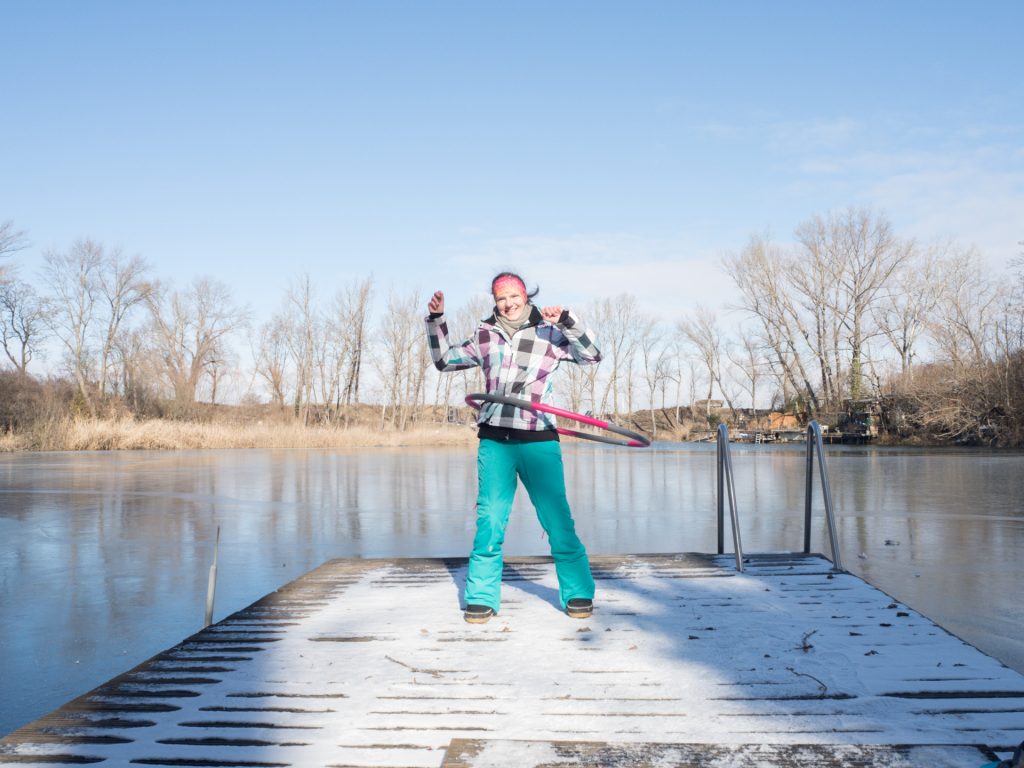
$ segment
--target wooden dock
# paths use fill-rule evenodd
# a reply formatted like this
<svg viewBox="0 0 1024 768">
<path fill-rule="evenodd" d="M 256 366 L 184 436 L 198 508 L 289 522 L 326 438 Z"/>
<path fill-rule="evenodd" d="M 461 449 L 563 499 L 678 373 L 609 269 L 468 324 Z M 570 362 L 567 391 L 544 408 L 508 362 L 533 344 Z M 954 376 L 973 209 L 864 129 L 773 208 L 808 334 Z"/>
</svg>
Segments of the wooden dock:
<svg viewBox="0 0 1024 768">
<path fill-rule="evenodd" d="M 474 767 L 493 766 L 798 766 L 975 767 L 1004 756 L 1024 737 L 1024 675 L 1009 669 L 853 575 L 832 573 L 829 561 L 816 555 L 753 555 L 739 574 L 731 556 L 677 555 L 593 557 L 598 587 L 595 615 L 581 622 L 559 612 L 553 567 L 547 558 L 517 558 L 507 561 L 501 614 L 486 625 L 466 625 L 459 609 L 466 560 L 334 560 L 0 741 L 0 762 L 57 765 L 82 764 L 188 766 Z"/>
</svg>

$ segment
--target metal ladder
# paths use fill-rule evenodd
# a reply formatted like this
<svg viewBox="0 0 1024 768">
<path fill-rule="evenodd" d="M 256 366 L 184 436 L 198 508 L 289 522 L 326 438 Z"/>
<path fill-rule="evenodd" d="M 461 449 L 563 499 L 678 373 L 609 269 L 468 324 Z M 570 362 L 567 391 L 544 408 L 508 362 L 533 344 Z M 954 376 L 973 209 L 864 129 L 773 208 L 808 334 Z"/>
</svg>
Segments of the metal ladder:
<svg viewBox="0 0 1024 768">
<path fill-rule="evenodd" d="M 826 525 L 828 533 L 834 571 L 845 572 L 841 561 L 831 493 L 826 465 L 821 426 L 813 419 L 807 426 L 806 481 L 805 492 L 804 543 L 803 553 L 809 554 L 811 550 L 811 530 L 814 457 L 818 456 L 819 471 L 825 508 Z"/>
<path fill-rule="evenodd" d="M 726 490 L 728 495 L 736 563 L 736 569 L 739 573 L 744 571 L 742 549 L 733 477 L 733 470 L 730 452 L 727 425 L 719 424 L 717 430 L 717 550 L 718 554 L 724 554 L 724 509 Z"/>
<path fill-rule="evenodd" d="M 804 554 L 811 554 L 811 531 L 814 459 L 817 454 L 825 510 L 826 522 L 834 572 L 846 572 L 842 564 L 826 462 L 821 428 L 817 421 L 811 421 L 807 428 L 807 442 L 805 489 Z M 725 501 L 728 497 L 737 571 L 744 572 L 743 557 L 732 465 L 727 426 L 721 423 L 717 429 L 717 553 L 724 554 L 725 541 L 724 522 Z"/>
</svg>

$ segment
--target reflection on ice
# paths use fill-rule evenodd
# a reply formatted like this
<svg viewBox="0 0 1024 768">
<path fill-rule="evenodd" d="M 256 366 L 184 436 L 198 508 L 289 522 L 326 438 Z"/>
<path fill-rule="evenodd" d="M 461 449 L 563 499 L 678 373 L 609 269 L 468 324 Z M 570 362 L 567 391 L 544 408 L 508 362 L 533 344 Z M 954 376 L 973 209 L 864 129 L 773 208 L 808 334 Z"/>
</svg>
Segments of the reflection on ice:
<svg viewBox="0 0 1024 768">
<path fill-rule="evenodd" d="M 201 626 L 216 527 L 222 527 L 215 621 L 330 558 L 466 555 L 473 532 L 476 456 L 468 449 L 376 449 L 353 451 L 230 451 L 30 454 L 0 457 L 0 676 L 5 690 L 26 692 L 0 701 L 0 732 L 6 733 L 172 644 Z M 1018 636 L 1023 612 L 1016 597 L 1024 566 L 1018 554 L 1024 550 L 1024 457 L 1018 454 L 830 449 L 829 464 L 845 565 L 1018 670 L 1024 668 L 1024 642 Z M 715 550 L 714 446 L 676 446 L 634 451 L 566 443 L 565 456 L 569 493 L 581 537 L 592 554 Z M 796 449 L 733 446 L 744 547 L 749 552 L 799 549 L 802 543 L 804 453 Z M 507 553 L 547 554 L 547 543 L 525 497 L 520 497 L 506 535 Z M 815 517 L 814 549 L 827 552 L 820 513 Z"/>
</svg>

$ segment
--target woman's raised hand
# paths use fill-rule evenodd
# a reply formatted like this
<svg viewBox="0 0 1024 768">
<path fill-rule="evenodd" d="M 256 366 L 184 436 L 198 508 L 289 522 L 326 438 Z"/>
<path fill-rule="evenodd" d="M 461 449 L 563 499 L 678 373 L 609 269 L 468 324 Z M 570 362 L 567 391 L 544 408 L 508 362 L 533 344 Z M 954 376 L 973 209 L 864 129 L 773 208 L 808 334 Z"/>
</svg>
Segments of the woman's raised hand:
<svg viewBox="0 0 1024 768">
<path fill-rule="evenodd" d="M 433 314 L 439 313 L 443 314 L 444 310 L 444 296 L 443 292 L 439 290 L 434 293 L 428 303 L 428 311 Z"/>
<path fill-rule="evenodd" d="M 546 321 L 552 323 L 557 323 L 563 310 L 561 306 L 549 306 L 541 309 L 542 318 Z"/>
</svg>

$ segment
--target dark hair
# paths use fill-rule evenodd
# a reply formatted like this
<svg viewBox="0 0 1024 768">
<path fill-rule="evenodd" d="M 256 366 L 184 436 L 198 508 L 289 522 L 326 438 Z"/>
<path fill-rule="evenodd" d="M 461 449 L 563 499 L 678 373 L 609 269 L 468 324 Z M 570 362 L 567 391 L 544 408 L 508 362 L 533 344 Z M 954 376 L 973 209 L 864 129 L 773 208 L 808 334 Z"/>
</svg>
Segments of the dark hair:
<svg viewBox="0 0 1024 768">
<path fill-rule="evenodd" d="M 491 293 L 493 297 L 496 283 L 500 280 L 506 278 L 514 278 L 524 285 L 524 291 L 526 287 L 525 282 L 521 276 L 513 272 L 507 271 L 503 271 L 496 275 L 491 282 Z M 528 300 L 534 298 L 539 292 L 539 286 L 536 286 L 532 292 L 527 292 L 526 297 Z"/>
</svg>

